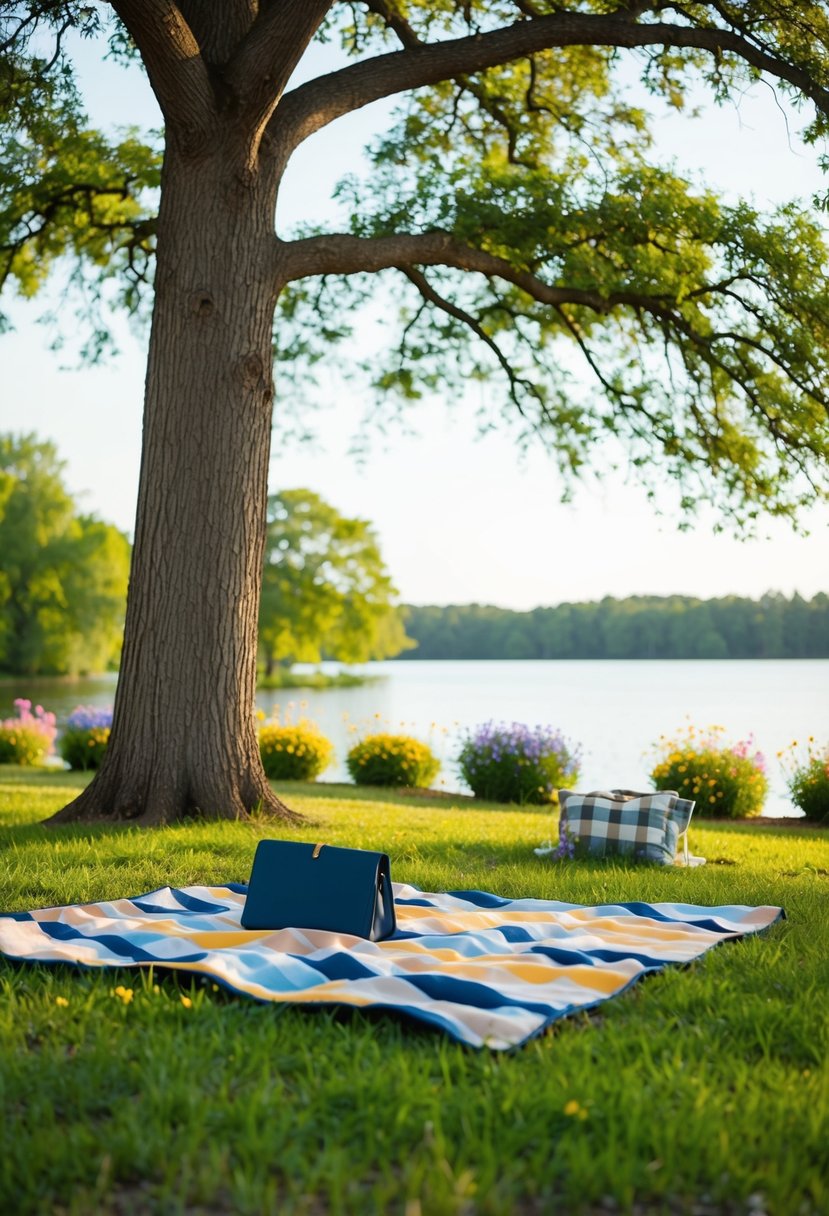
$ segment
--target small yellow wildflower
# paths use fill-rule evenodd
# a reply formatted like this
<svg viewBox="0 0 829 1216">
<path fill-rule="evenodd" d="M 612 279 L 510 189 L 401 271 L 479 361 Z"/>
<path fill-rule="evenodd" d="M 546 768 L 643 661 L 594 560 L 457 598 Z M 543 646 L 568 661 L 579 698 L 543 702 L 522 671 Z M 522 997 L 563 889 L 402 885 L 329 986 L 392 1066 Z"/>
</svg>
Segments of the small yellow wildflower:
<svg viewBox="0 0 829 1216">
<path fill-rule="evenodd" d="M 192 999 L 186 996 L 182 995 L 180 997 L 181 1003 L 184 1008 L 188 1009 L 192 1007 Z"/>
<path fill-rule="evenodd" d="M 120 985 L 115 988 L 113 995 L 120 999 L 125 1006 L 132 1002 L 134 995 L 133 989 Z"/>
<path fill-rule="evenodd" d="M 68 1007 L 69 1003 L 68 999 L 62 996 L 57 996 L 55 999 L 55 1004 L 59 1007 L 64 1008 Z"/>
</svg>

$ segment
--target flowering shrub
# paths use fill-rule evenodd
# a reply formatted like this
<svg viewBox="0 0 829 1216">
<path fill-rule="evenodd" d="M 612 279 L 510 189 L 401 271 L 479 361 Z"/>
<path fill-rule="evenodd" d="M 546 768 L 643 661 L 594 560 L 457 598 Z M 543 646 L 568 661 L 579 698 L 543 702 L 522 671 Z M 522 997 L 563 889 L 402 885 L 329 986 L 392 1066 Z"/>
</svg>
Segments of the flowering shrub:
<svg viewBox="0 0 829 1216">
<path fill-rule="evenodd" d="M 52 750 L 56 734 L 55 714 L 46 712 L 41 705 L 36 706 L 33 715 L 31 700 L 19 698 L 13 701 L 19 717 L 0 721 L 0 763 L 9 763 L 27 766 L 37 765 Z"/>
<path fill-rule="evenodd" d="M 440 763 L 428 745 L 411 736 L 385 733 L 368 734 L 348 751 L 346 762 L 349 773 L 356 784 L 395 787 L 428 787 L 439 771 Z"/>
<path fill-rule="evenodd" d="M 829 823 L 829 743 L 822 748 L 816 747 L 812 736 L 808 741 L 806 755 L 798 757 L 794 750 L 798 746 L 795 740 L 788 750 L 793 754 L 783 759 L 783 766 L 786 776 L 788 790 L 794 804 L 803 811 L 808 820 Z M 786 754 L 782 752 L 777 755 L 782 758 Z"/>
<path fill-rule="evenodd" d="M 333 745 L 319 730 L 316 724 L 305 718 L 300 718 L 296 723 L 273 721 L 267 722 L 259 728 L 259 747 L 265 773 L 271 779 L 308 781 L 316 779 L 331 762 L 334 755 Z"/>
<path fill-rule="evenodd" d="M 59 741 L 58 748 L 61 756 L 73 770 L 97 769 L 102 762 L 110 735 L 112 719 L 112 709 L 78 706 L 70 714 Z"/>
<path fill-rule="evenodd" d="M 662 735 L 656 749 L 663 754 L 650 774 L 656 790 L 676 790 L 680 797 L 695 800 L 697 814 L 736 818 L 744 818 L 760 814 L 769 786 L 764 755 L 754 748 L 753 737 L 734 743 L 726 742 L 723 727 L 711 727 L 700 733 L 692 725 L 672 740 Z"/>
<path fill-rule="evenodd" d="M 578 781 L 580 747 L 569 745 L 560 732 L 548 726 L 530 727 L 519 723 L 499 724 L 490 722 L 476 728 L 464 741 L 458 756 L 458 763 L 461 774 L 476 796 L 503 803 L 550 803 L 556 800 L 558 788 Z"/>
</svg>

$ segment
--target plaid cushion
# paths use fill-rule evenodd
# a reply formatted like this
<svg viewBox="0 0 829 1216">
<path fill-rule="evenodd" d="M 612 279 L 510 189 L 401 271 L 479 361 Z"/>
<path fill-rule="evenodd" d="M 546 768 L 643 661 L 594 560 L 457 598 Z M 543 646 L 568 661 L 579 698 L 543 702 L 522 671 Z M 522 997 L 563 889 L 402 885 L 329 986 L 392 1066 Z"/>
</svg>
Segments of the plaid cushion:
<svg viewBox="0 0 829 1216">
<path fill-rule="evenodd" d="M 585 794 L 560 789 L 559 798 L 561 809 L 559 832 L 562 843 L 569 840 L 574 856 L 602 857 L 616 855 L 667 865 L 674 863 L 679 836 L 687 829 L 694 806 L 693 802 L 681 798 L 673 791 L 639 793 L 625 790 L 593 791 Z"/>
<path fill-rule="evenodd" d="M 671 790 L 663 790 L 656 793 L 669 797 L 672 801 L 667 810 L 672 819 L 676 822 L 679 835 L 687 831 L 695 806 L 695 801 L 678 797 L 678 792 Z M 637 791 L 622 789 L 614 789 L 609 791 L 592 791 L 589 796 L 593 796 L 605 798 L 615 802 L 625 802 L 635 799 L 646 799 L 658 796 L 653 791 Z"/>
</svg>

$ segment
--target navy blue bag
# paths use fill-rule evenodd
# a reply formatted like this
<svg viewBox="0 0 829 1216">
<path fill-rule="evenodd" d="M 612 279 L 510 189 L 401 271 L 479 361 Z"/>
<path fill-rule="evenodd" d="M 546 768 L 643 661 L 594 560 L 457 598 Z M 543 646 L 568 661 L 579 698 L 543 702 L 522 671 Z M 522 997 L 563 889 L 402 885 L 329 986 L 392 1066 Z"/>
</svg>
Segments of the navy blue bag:
<svg viewBox="0 0 829 1216">
<path fill-rule="evenodd" d="M 279 929 L 289 927 L 324 930 L 361 937 L 374 941 L 393 935 L 396 927 L 389 858 L 385 853 L 284 840 L 261 840 L 257 847 L 241 922 L 245 929 Z"/>
</svg>

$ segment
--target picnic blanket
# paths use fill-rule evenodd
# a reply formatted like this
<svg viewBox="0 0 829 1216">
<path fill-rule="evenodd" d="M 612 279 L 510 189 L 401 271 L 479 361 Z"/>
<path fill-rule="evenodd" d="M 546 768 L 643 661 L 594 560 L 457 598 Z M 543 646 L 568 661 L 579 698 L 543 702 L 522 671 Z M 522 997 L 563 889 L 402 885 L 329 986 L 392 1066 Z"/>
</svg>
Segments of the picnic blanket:
<svg viewBox="0 0 829 1216">
<path fill-rule="evenodd" d="M 558 1019 L 610 999 L 642 976 L 672 963 L 687 964 L 720 942 L 763 930 L 784 915 L 779 907 L 730 906 L 706 907 L 674 903 L 631 903 L 588 906 L 537 899 L 509 899 L 475 890 L 430 894 L 406 884 L 394 884 L 398 932 L 380 943 L 324 931 L 294 929 L 245 931 L 239 924 L 247 887 L 232 883 L 225 886 L 166 887 L 135 898 L 0 915 L 0 951 L 13 960 L 113 968 L 157 966 L 205 976 L 239 994 L 264 1001 L 390 1009 L 437 1026 L 465 1045 L 503 1049 L 519 1046 Z"/>
</svg>

